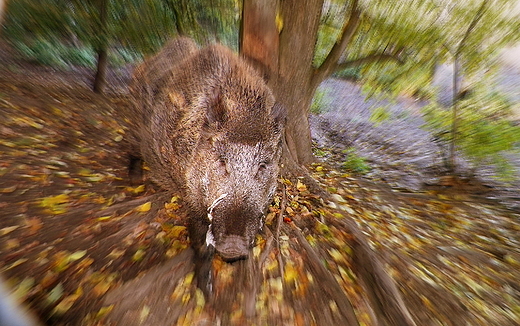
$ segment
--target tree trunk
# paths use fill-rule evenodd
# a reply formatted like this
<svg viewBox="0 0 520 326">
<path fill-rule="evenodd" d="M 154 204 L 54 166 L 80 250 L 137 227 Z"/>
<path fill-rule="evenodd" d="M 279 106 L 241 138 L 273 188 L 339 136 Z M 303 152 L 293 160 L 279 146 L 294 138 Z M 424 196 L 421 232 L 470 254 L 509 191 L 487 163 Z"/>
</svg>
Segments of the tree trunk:
<svg viewBox="0 0 520 326">
<path fill-rule="evenodd" d="M 97 66 L 95 78 L 93 86 L 93 91 L 96 93 L 102 94 L 103 92 L 106 78 L 106 74 L 108 59 L 108 54 L 106 49 L 101 49 L 97 51 Z"/>
<path fill-rule="evenodd" d="M 455 173 L 456 146 L 457 139 L 458 117 L 458 99 L 460 84 L 459 61 L 458 57 L 455 57 L 453 64 L 453 76 L 452 110 L 452 118 L 451 135 L 451 139 L 449 153 L 449 164 L 448 168 L 450 173 L 453 174 Z"/>
<path fill-rule="evenodd" d="M 99 0 L 98 3 L 99 16 L 98 29 L 98 37 L 96 49 L 97 55 L 97 66 L 96 73 L 93 86 L 93 91 L 96 93 L 103 93 L 104 86 L 106 77 L 106 72 L 108 60 L 108 54 L 107 50 L 108 46 L 108 33 L 107 28 L 108 10 L 109 0 Z"/>
<path fill-rule="evenodd" d="M 308 0 L 304 1 L 294 0 L 244 0 L 241 33 L 241 53 L 264 68 L 264 74 L 278 102 L 287 109 L 286 142 L 286 153 L 283 157 L 293 160 L 298 166 L 306 165 L 314 161 L 309 122 L 310 105 L 315 91 L 319 84 L 339 67 L 355 66 L 380 60 L 396 59 L 398 55 L 387 53 L 377 53 L 347 62 L 339 63 L 341 57 L 355 34 L 360 23 L 361 15 L 358 0 L 350 1 L 350 15 L 346 18 L 340 35 L 324 61 L 318 68 L 313 65 L 316 42 L 324 0 Z"/>
<path fill-rule="evenodd" d="M 314 69 L 312 65 L 316 39 L 323 0 L 304 1 L 290 0 L 281 1 L 271 0 L 266 1 L 250 0 L 244 0 L 241 34 L 241 53 L 255 62 L 257 67 L 262 66 L 264 74 L 278 102 L 287 109 L 286 142 L 288 153 L 284 154 L 290 157 L 299 165 L 306 165 L 314 160 L 312 152 L 310 128 L 308 118 L 312 97 L 318 85 L 314 84 L 313 79 Z"/>
</svg>

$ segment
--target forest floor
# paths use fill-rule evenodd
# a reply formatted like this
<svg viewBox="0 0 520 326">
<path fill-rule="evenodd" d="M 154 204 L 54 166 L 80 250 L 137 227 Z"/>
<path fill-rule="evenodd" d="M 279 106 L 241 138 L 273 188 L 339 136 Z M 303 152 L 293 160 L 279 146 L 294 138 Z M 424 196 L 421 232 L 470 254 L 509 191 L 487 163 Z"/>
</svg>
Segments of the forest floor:
<svg viewBox="0 0 520 326">
<path fill-rule="evenodd" d="M 0 271 L 17 296 L 31 307 L 43 324 L 50 325 L 347 325 L 352 310 L 360 325 L 375 325 L 382 308 L 373 305 L 364 263 L 355 240 L 365 236 L 371 251 L 394 281 L 411 316 L 419 326 L 440 325 L 520 325 L 520 214 L 495 201 L 476 196 L 471 187 L 460 190 L 454 187 L 401 191 L 391 183 L 353 176 L 334 167 L 341 165 L 332 160 L 311 166 L 309 170 L 318 183 L 332 195 L 324 198 L 301 182 L 282 180 L 262 233 L 258 235 L 252 258 L 231 265 L 214 258 L 215 296 L 208 301 L 193 284 L 193 267 L 185 225 L 186 211 L 178 194 L 156 191 L 152 185 L 130 186 L 127 180 L 126 123 L 122 117 L 129 104 L 118 77 L 110 76 L 111 87 L 105 96 L 95 95 L 89 89 L 89 70 L 62 72 L 18 62 L 14 59 L 0 69 Z"/>
</svg>

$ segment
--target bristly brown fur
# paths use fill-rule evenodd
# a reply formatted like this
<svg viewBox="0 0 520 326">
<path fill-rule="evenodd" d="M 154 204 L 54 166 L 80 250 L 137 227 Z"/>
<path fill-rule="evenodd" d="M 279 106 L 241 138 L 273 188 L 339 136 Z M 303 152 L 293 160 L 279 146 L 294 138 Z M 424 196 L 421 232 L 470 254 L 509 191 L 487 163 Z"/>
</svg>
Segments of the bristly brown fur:
<svg viewBox="0 0 520 326">
<path fill-rule="evenodd" d="M 169 42 L 160 53 L 146 61 L 136 70 L 131 90 L 136 104 L 136 115 L 140 126 L 137 130 L 141 153 L 150 168 L 151 178 L 164 189 L 181 188 L 191 211 L 189 224 L 190 238 L 199 258 L 209 258 L 215 249 L 226 261 L 247 257 L 249 248 L 263 223 L 263 215 L 275 190 L 281 152 L 281 144 L 285 114 L 283 108 L 276 104 L 271 91 L 260 76 L 234 53 L 222 45 L 212 45 L 200 50 L 191 39 L 179 38 Z M 209 266 L 201 265 L 198 270 L 207 273 Z"/>
</svg>

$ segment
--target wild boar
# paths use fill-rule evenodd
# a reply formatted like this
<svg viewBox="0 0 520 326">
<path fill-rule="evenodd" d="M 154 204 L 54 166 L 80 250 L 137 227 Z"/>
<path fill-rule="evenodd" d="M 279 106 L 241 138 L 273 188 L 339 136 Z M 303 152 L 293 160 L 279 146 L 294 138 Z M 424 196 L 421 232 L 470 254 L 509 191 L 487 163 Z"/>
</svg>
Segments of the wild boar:
<svg viewBox="0 0 520 326">
<path fill-rule="evenodd" d="M 215 250 L 226 262 L 247 258 L 256 235 L 263 225 L 263 217 L 275 191 L 278 174 L 285 114 L 281 106 L 276 103 L 272 93 L 258 73 L 228 48 L 217 44 L 198 49 L 191 39 L 179 38 L 168 43 L 162 51 L 137 68 L 132 87 L 140 122 L 139 133 L 141 155 L 149 166 L 151 178 L 165 189 L 182 189 L 190 211 L 188 226 L 191 242 L 199 258 L 209 259 Z"/>
</svg>

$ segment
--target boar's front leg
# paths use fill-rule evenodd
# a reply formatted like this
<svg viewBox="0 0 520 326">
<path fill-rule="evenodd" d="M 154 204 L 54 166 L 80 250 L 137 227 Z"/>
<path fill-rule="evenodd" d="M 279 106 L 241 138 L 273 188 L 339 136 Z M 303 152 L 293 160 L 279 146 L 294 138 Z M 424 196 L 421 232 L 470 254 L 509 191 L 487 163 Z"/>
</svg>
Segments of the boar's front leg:
<svg viewBox="0 0 520 326">
<path fill-rule="evenodd" d="M 143 161 L 141 157 L 139 156 L 134 155 L 130 154 L 129 156 L 128 169 L 128 173 L 131 185 L 134 186 L 142 184 L 144 180 L 143 175 Z"/>
<path fill-rule="evenodd" d="M 195 218 L 191 217 L 189 221 L 188 226 L 191 244 L 195 252 L 195 274 L 197 282 L 197 286 L 201 289 L 206 297 L 209 298 L 213 290 L 213 279 L 212 262 L 215 251 L 214 245 L 207 243 L 206 238 L 209 227 L 209 222 L 205 217 L 201 218 Z"/>
</svg>

